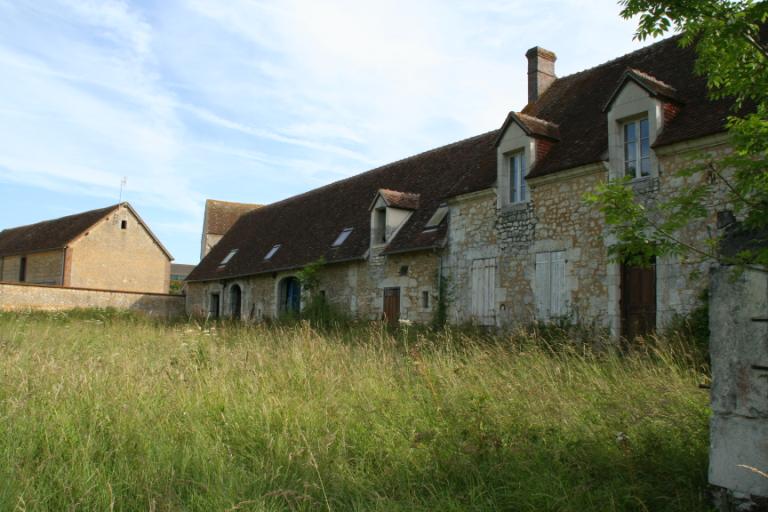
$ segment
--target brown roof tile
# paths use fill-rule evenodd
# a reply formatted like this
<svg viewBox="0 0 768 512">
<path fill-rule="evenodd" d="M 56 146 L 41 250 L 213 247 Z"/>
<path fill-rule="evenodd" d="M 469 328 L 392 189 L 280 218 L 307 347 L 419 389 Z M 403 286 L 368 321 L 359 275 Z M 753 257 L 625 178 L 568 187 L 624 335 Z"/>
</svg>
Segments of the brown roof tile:
<svg viewBox="0 0 768 512">
<path fill-rule="evenodd" d="M 222 235 L 244 214 L 261 207 L 263 205 L 244 203 L 232 202 L 208 199 L 205 206 L 207 224 L 205 230 L 206 234 Z"/>
<path fill-rule="evenodd" d="M 395 252 L 428 249 L 440 246 L 447 230 L 445 222 L 436 230 L 424 233 L 424 227 L 440 204 L 449 197 L 488 188 L 496 181 L 495 139 L 498 131 L 493 131 L 413 156 L 258 209 L 242 216 L 188 277 L 190 282 L 256 274 L 300 267 L 321 257 L 330 263 L 365 258 L 370 245 L 370 205 L 381 189 L 408 191 L 408 195 L 419 195 L 418 206 L 387 248 Z M 347 239 L 339 248 L 331 246 L 344 228 L 354 228 Z M 234 248 L 239 250 L 224 267 L 219 270 L 219 264 Z M 264 257 L 276 243 L 282 246 L 269 261 L 264 261 Z"/>
<path fill-rule="evenodd" d="M 559 129 L 559 142 L 554 143 L 544 158 L 538 161 L 528 177 L 548 175 L 562 170 L 601 161 L 608 148 L 607 117 L 603 109 L 619 86 L 630 76 L 655 94 L 682 102 L 679 112 L 664 128 L 655 142 L 656 147 L 722 132 L 732 104 L 726 100 L 713 101 L 708 98 L 705 78 L 694 74 L 695 50 L 691 47 L 683 48 L 678 45 L 680 37 L 675 36 L 588 70 L 557 79 L 537 101 L 527 106 L 522 113 L 556 124 Z"/>
<path fill-rule="evenodd" d="M 88 229 L 120 205 L 116 204 L 108 207 L 88 211 L 51 220 L 44 221 L 29 225 L 6 229 L 0 232 L 0 256 L 16 255 L 64 248 L 69 242 Z"/>
<path fill-rule="evenodd" d="M 409 210 L 416 210 L 419 206 L 420 194 L 416 194 L 396 191 L 387 189 L 380 189 L 379 193 L 386 203 L 387 206 Z"/>
</svg>

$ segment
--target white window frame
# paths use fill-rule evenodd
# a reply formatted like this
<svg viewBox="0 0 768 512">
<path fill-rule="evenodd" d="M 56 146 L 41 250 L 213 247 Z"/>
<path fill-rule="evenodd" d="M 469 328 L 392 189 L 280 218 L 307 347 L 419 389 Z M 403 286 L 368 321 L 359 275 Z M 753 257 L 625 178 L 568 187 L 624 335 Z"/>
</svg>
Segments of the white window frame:
<svg viewBox="0 0 768 512">
<path fill-rule="evenodd" d="M 509 194 L 508 199 L 510 204 L 517 204 L 526 202 L 528 199 L 528 194 L 527 185 L 525 181 L 525 177 L 527 173 L 525 158 L 525 152 L 521 150 L 508 155 L 507 159 L 509 168 L 508 180 Z"/>
<path fill-rule="evenodd" d="M 621 123 L 621 135 L 623 156 L 622 160 L 623 164 L 622 170 L 624 175 L 634 179 L 646 178 L 651 176 L 652 163 L 650 145 L 650 119 L 646 116 L 633 119 Z M 631 126 L 634 130 L 634 140 L 628 140 L 628 131 Z M 646 136 L 642 138 L 642 126 L 645 122 L 646 132 Z M 629 159 L 629 154 L 630 150 L 634 151 L 634 159 Z M 643 171 L 643 162 L 647 162 L 647 170 Z"/>
</svg>

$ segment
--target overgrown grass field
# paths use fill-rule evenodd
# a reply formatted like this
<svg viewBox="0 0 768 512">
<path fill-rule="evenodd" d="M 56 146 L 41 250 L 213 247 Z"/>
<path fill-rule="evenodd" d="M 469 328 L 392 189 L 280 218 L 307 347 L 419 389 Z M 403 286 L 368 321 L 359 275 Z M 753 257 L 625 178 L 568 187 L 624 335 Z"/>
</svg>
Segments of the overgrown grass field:
<svg viewBox="0 0 768 512">
<path fill-rule="evenodd" d="M 534 333 L 495 337 L 463 331 L 389 333 L 378 324 L 318 332 L 305 325 L 266 327 L 185 323 L 165 325 L 122 314 L 92 312 L 63 314 L 0 314 L 0 510 L 201 510 L 346 510 L 675 511 L 709 510 L 706 491 L 708 396 L 699 386 L 706 378 L 697 357 L 677 342 L 647 344 L 631 353 L 589 352 L 578 345 L 548 344 Z"/>
</svg>

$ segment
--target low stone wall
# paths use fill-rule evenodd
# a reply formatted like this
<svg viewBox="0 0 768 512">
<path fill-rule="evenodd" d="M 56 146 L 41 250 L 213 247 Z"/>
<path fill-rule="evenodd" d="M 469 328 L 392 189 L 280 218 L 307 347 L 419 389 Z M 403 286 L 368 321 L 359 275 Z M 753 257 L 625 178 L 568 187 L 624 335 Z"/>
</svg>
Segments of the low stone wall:
<svg viewBox="0 0 768 512">
<path fill-rule="evenodd" d="M 0 311 L 52 310 L 65 310 L 79 308 L 111 308 L 141 312 L 152 317 L 169 318 L 179 317 L 185 315 L 185 298 L 181 296 L 151 293 L 100 290 L 83 288 L 66 288 L 62 287 L 0 282 Z"/>
</svg>

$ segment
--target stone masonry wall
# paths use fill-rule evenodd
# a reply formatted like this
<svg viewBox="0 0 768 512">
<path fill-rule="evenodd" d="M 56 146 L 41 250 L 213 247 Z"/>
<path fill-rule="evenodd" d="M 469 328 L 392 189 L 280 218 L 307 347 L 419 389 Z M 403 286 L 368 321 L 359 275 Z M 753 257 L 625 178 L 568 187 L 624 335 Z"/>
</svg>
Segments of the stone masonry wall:
<svg viewBox="0 0 768 512">
<path fill-rule="evenodd" d="M 357 319 L 378 320 L 383 316 L 383 290 L 387 287 L 399 287 L 401 291 L 401 319 L 425 323 L 431 321 L 437 298 L 437 271 L 440 257 L 428 252 L 386 256 L 375 256 L 369 260 L 325 265 L 318 273 L 319 282 L 318 290 L 324 292 L 327 301 L 341 312 Z M 278 316 L 277 303 L 280 282 L 287 277 L 296 276 L 296 272 L 279 272 L 279 273 L 229 280 L 223 282 L 187 283 L 187 311 L 197 316 L 206 316 L 210 309 L 211 293 L 220 293 L 221 315 L 231 316 L 231 290 L 233 285 L 238 284 L 242 291 L 242 319 L 258 321 Z M 422 304 L 422 294 L 426 290 L 430 295 L 429 305 L 425 308 Z"/>
<path fill-rule="evenodd" d="M 39 284 L 58 285 L 62 284 L 63 260 L 62 262 L 63 250 L 26 254 L 27 259 L 25 283 Z M 17 282 L 19 277 L 20 264 L 21 256 L 7 256 L 2 258 L 0 280 L 10 282 Z"/>
<path fill-rule="evenodd" d="M 725 501 L 741 502 L 739 507 L 724 507 L 719 510 L 765 510 L 764 506 L 768 504 L 768 479 L 749 469 L 754 468 L 764 471 L 768 468 L 768 366 L 768 274 L 760 271 L 718 267 L 711 272 L 710 309 L 710 352 L 712 367 L 709 482 L 729 492 L 719 497 Z M 752 502 L 755 497 L 762 497 L 763 507 L 758 507 Z"/>
<path fill-rule="evenodd" d="M 471 272 L 473 260 L 497 260 L 499 253 L 497 233 L 495 229 L 496 207 L 496 189 L 490 189 L 477 194 L 472 194 L 454 199 L 450 204 L 450 210 L 448 236 L 448 247 L 445 259 L 443 272 L 446 280 L 448 311 L 448 322 L 456 324 L 476 321 L 472 317 L 472 295 Z M 494 315 L 501 313 L 498 304 L 507 302 L 509 296 L 499 276 L 505 270 L 498 268 L 493 294 L 495 300 Z"/>
<path fill-rule="evenodd" d="M 114 308 L 135 311 L 155 317 L 166 318 L 174 318 L 185 315 L 184 304 L 184 297 L 172 295 L 129 292 L 122 292 L 77 288 L 70 288 L 14 283 L 0 283 L 0 310 L 7 311 L 45 310 L 53 311 L 80 308 Z"/>
<path fill-rule="evenodd" d="M 542 180 L 535 184 L 531 184 L 531 195 L 537 218 L 534 242 L 531 246 L 528 264 L 534 267 L 527 270 L 529 274 L 534 274 L 536 252 L 565 251 L 565 282 L 567 310 L 574 320 L 578 322 L 605 324 L 607 320 L 607 289 L 606 285 L 607 253 L 603 237 L 605 226 L 603 216 L 596 207 L 585 204 L 583 195 L 592 190 L 607 177 L 603 166 L 594 166 L 575 176 L 549 181 Z"/>
<path fill-rule="evenodd" d="M 125 206 L 121 206 L 118 210 L 91 228 L 88 232 L 72 243 L 69 250 L 71 262 L 67 262 L 71 272 L 68 286 L 159 293 L 167 293 L 169 288 L 170 268 L 170 260 L 138 221 Z M 122 220 L 128 221 L 126 229 L 121 229 Z"/>
</svg>

